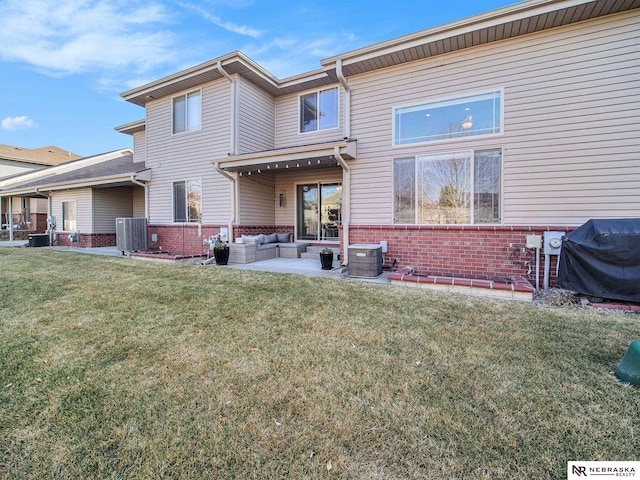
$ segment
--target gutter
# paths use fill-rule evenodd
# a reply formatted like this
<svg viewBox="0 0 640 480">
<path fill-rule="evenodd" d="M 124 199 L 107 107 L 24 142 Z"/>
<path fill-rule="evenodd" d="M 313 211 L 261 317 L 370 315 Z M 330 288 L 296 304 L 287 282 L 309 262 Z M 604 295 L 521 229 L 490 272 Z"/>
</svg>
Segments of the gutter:
<svg viewBox="0 0 640 480">
<path fill-rule="evenodd" d="M 336 74 L 341 84 L 345 91 L 345 96 L 344 101 L 343 112 L 344 118 L 343 117 L 344 126 L 343 124 L 344 138 L 347 139 L 351 138 L 350 124 L 351 108 L 351 92 L 347 81 L 343 74 L 342 67 L 342 59 L 336 59 Z"/>
<path fill-rule="evenodd" d="M 350 168 L 342 156 L 341 156 L 339 147 L 334 147 L 334 156 L 343 169 L 343 220 L 342 224 L 343 228 L 343 238 L 344 252 L 342 265 L 344 266 L 348 265 L 348 248 L 350 240 L 349 230 L 350 218 L 350 192 L 351 172 Z"/>
<path fill-rule="evenodd" d="M 237 135 L 236 131 L 237 115 L 237 82 L 226 72 L 222 66 L 220 59 L 217 63 L 217 69 L 221 75 L 222 75 L 231 83 L 230 96 L 231 111 L 230 128 L 230 150 L 229 155 L 235 155 L 237 148 Z"/>
<path fill-rule="evenodd" d="M 233 232 L 233 225 L 236 219 L 236 193 L 237 189 L 236 178 L 227 172 L 221 169 L 219 162 L 215 162 L 214 165 L 217 172 L 225 177 L 231 181 L 232 191 L 232 201 L 231 208 L 232 210 L 231 217 L 228 224 L 229 237 L 228 240 L 230 244 L 234 239 Z"/>
</svg>

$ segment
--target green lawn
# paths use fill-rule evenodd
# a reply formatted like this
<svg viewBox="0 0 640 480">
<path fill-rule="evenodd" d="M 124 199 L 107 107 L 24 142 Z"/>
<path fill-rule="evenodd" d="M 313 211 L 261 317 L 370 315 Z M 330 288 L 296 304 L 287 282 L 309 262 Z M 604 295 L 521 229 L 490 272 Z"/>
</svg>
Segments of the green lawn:
<svg viewBox="0 0 640 480">
<path fill-rule="evenodd" d="M 172 265 L 37 249 L 0 248 L 0 478 L 16 479 L 69 478 L 235 478 L 239 479 L 312 478 L 379 479 L 454 478 L 565 478 L 568 460 L 637 460 L 640 447 L 640 389 L 618 383 L 612 373 L 632 340 L 640 338 L 640 316 L 477 299 L 371 284 L 190 265 Z"/>
</svg>

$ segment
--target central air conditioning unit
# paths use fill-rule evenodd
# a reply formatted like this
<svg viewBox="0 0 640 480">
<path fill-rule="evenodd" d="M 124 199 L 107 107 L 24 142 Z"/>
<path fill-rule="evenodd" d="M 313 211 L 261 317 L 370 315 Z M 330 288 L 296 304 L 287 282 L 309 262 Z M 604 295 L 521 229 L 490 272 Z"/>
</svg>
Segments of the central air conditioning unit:
<svg viewBox="0 0 640 480">
<path fill-rule="evenodd" d="M 134 251 L 142 251 L 147 250 L 147 219 L 143 217 L 144 218 L 116 218 L 116 239 L 117 249 L 121 251 L 122 253 Z"/>
</svg>

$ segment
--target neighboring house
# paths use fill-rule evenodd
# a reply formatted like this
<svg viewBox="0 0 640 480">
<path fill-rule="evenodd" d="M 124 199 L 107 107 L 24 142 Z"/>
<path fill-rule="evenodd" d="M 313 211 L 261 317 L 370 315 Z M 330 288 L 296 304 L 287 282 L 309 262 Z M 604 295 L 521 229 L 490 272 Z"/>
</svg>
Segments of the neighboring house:
<svg viewBox="0 0 640 480">
<path fill-rule="evenodd" d="M 116 217 L 146 217 L 146 182 L 150 180 L 150 170 L 142 163 L 134 163 L 133 151 L 125 149 L 84 158 L 0 181 L 0 198 L 44 199 L 46 205 L 45 214 L 45 224 L 49 223 L 47 228 L 55 245 L 73 245 L 86 247 L 107 246 L 116 245 Z"/>
<path fill-rule="evenodd" d="M 134 158 L 154 171 L 148 187 L 149 238 L 158 238 L 154 245 L 170 251 L 200 254 L 203 239 L 229 226 L 233 239 L 244 233 L 290 231 L 296 239 L 332 246 L 344 253 L 349 244 L 388 242 L 387 258 L 431 274 L 499 279 L 527 272 L 528 266 L 517 257 L 527 235 L 552 230 L 569 231 L 591 218 L 640 217 L 640 0 L 532 0 L 322 60 L 319 70 L 280 80 L 238 51 L 123 93 L 125 100 L 145 108 L 146 119 L 115 128 L 134 137 Z"/>
<path fill-rule="evenodd" d="M 55 146 L 51 146 L 34 149 L 29 149 L 10 145 L 0 144 L 0 180 L 24 174 L 80 158 L 80 156 Z M 32 232 L 42 232 L 46 227 L 46 199 L 13 198 L 2 198 L 0 205 L 0 211 L 1 229 L 8 231 L 9 229 L 24 230 Z"/>
</svg>

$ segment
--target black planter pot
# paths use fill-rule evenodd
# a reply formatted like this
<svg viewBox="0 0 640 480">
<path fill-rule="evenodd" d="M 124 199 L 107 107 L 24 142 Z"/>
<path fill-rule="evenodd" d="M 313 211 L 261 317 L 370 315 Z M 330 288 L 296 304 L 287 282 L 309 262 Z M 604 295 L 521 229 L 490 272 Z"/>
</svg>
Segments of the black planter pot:
<svg viewBox="0 0 640 480">
<path fill-rule="evenodd" d="M 321 259 L 322 270 L 330 270 L 332 269 L 333 259 L 333 252 L 331 253 L 320 253 L 320 261 Z"/>
<path fill-rule="evenodd" d="M 223 248 L 214 248 L 214 255 L 215 261 L 217 265 L 226 265 L 228 264 L 229 252 L 229 247 L 225 247 Z"/>
</svg>

